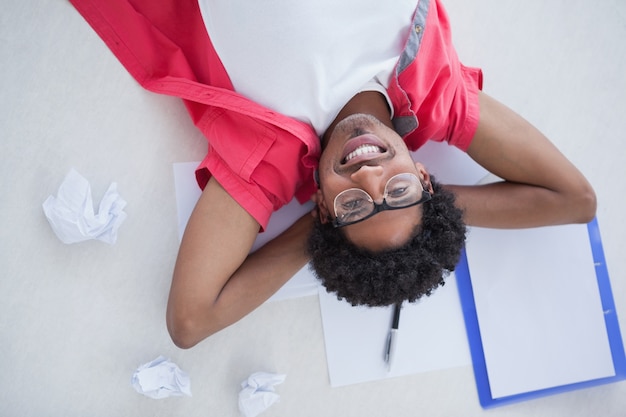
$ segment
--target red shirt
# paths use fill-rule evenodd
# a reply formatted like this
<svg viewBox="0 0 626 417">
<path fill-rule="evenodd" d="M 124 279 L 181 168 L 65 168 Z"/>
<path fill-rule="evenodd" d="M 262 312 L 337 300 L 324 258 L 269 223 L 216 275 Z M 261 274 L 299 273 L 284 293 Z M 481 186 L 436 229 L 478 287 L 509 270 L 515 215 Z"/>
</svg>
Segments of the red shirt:
<svg viewBox="0 0 626 417">
<path fill-rule="evenodd" d="M 196 1 L 164 0 L 70 0 L 134 78 L 145 88 L 154 92 L 182 98 L 195 124 L 208 140 L 208 152 L 195 174 L 202 189 L 212 174 L 229 194 L 265 228 L 272 213 L 296 197 L 301 202 L 308 200 L 314 191 L 313 173 L 321 151 L 319 139 L 311 126 L 266 108 L 236 93 L 224 68 L 209 39 Z M 415 16 L 414 25 L 388 91 L 394 106 L 396 130 L 403 136 L 410 149 L 414 150 L 429 140 L 445 140 L 465 151 L 468 147 L 478 122 L 478 91 L 481 81 L 480 71 L 462 67 L 451 43 L 448 18 L 437 0 L 420 0 Z"/>
</svg>

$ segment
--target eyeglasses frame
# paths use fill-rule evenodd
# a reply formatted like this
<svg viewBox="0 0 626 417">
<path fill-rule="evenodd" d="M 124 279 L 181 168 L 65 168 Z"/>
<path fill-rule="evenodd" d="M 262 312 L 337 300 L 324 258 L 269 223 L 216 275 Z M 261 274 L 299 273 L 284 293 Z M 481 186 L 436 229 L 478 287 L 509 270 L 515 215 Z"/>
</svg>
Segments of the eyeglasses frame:
<svg viewBox="0 0 626 417">
<path fill-rule="evenodd" d="M 372 211 L 366 216 L 355 221 L 347 222 L 341 221 L 337 215 L 336 210 L 333 203 L 333 209 L 335 212 L 335 217 L 332 221 L 333 228 L 339 228 L 358 223 L 368 219 L 382 211 L 389 210 L 397 210 L 412 207 L 427 202 L 432 198 L 432 194 L 424 189 L 423 184 L 418 180 L 422 188 L 422 197 L 416 202 L 403 206 L 396 207 L 387 205 L 386 196 L 380 204 L 375 202 L 369 193 L 363 190 L 356 188 L 362 191 L 367 195 L 368 195 L 374 207 Z M 389 180 L 385 186 L 385 192 L 388 184 L 397 175 L 389 179 Z M 335 199 L 342 193 L 340 193 L 335 198 Z M 414 176 L 414 174 L 409 174 Z"/>
</svg>

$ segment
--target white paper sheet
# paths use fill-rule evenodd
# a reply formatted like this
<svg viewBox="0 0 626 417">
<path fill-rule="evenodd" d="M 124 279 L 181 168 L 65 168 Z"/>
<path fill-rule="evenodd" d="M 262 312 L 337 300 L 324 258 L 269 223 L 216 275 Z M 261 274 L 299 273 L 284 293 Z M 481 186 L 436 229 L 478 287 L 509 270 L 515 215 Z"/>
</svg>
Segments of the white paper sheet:
<svg viewBox="0 0 626 417">
<path fill-rule="evenodd" d="M 387 339 L 392 319 L 392 307 L 377 308 L 355 307 L 320 288 L 320 302 L 324 329 L 328 366 L 331 385 L 335 387 L 416 373 L 469 365 L 471 361 L 455 278 L 452 273 L 446 280 L 446 285 L 437 289 L 432 295 L 411 304 L 405 303 L 401 312 L 397 347 L 392 369 L 388 372 L 384 357 Z"/>
<path fill-rule="evenodd" d="M 195 170 L 200 162 L 187 162 L 173 164 L 178 218 L 178 225 L 179 237 L 181 240 L 189 218 L 201 193 L 195 178 Z M 313 203 L 301 204 L 296 200 L 294 200 L 273 214 L 265 231 L 259 234 L 253 246 L 252 251 L 256 250 L 267 242 L 281 233 L 303 215 L 312 209 Z M 309 269 L 307 264 L 299 271 L 277 292 L 268 301 L 274 301 L 317 294 L 319 282 Z"/>
<path fill-rule="evenodd" d="M 500 230 L 472 228 L 467 245 L 467 257 L 492 396 L 498 398 L 541 389 L 615 375 L 597 283 L 586 225 L 569 225 L 523 230 Z"/>
</svg>

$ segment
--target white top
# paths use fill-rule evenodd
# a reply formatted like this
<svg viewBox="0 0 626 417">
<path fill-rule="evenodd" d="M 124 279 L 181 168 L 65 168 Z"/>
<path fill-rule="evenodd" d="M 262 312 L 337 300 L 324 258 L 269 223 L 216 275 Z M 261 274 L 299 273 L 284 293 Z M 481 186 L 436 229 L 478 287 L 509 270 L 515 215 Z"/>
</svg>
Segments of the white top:
<svg viewBox="0 0 626 417">
<path fill-rule="evenodd" d="M 370 81 L 375 80 L 385 88 L 364 87 L 384 92 L 404 45 L 417 2 L 416 0 L 397 0 L 392 3 L 375 0 L 319 0 L 315 1 L 273 0 L 256 1 L 234 0 L 198 0 L 201 12 L 211 40 L 237 92 L 269 108 L 312 125 L 321 136 L 343 106 Z"/>
</svg>

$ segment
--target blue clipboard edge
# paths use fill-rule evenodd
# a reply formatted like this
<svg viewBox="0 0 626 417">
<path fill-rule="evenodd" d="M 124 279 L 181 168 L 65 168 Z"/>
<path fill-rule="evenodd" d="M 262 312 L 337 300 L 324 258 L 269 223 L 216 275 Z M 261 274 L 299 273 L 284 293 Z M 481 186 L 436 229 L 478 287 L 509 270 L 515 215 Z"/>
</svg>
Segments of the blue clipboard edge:
<svg viewBox="0 0 626 417">
<path fill-rule="evenodd" d="M 616 382 L 626 378 L 626 357 L 606 263 L 597 218 L 595 218 L 587 225 L 598 284 L 615 372 L 615 376 L 586 381 L 493 399 L 491 392 L 476 310 L 466 252 L 463 250 L 455 272 L 462 310 L 466 327 L 479 401 L 483 408 L 491 408 L 579 389 Z"/>
</svg>

